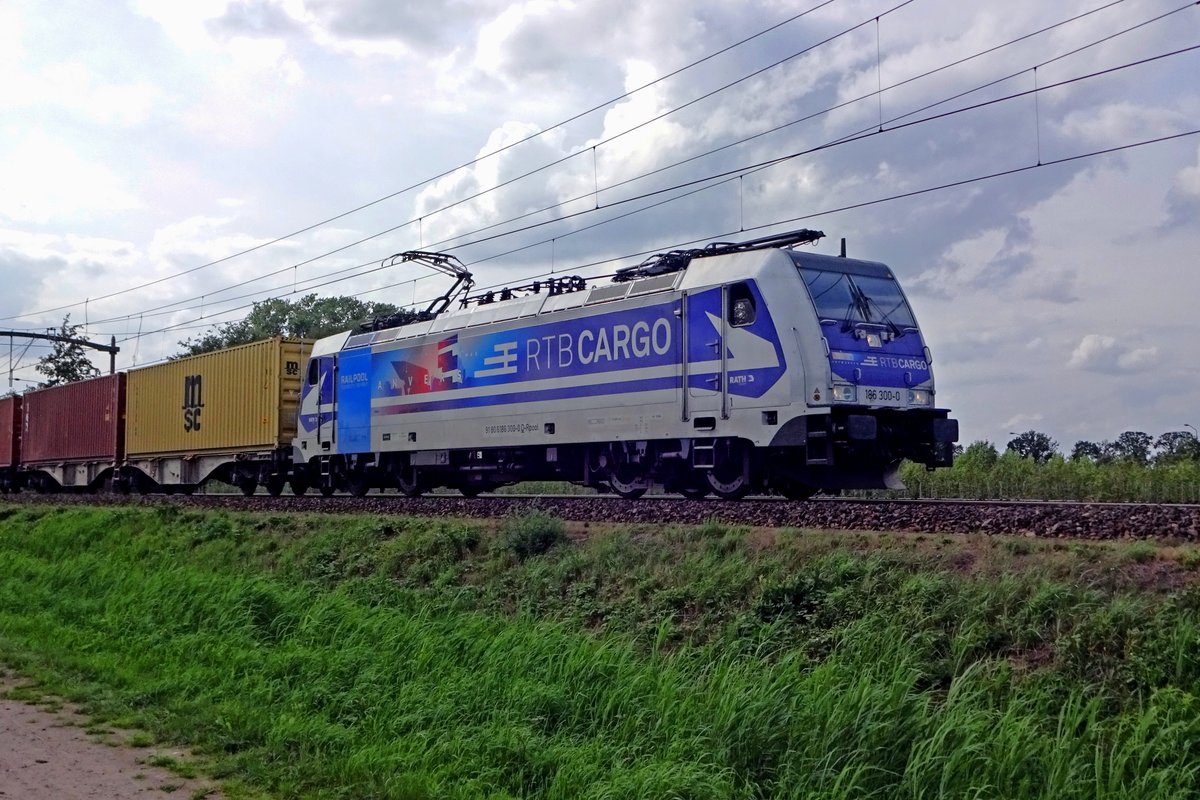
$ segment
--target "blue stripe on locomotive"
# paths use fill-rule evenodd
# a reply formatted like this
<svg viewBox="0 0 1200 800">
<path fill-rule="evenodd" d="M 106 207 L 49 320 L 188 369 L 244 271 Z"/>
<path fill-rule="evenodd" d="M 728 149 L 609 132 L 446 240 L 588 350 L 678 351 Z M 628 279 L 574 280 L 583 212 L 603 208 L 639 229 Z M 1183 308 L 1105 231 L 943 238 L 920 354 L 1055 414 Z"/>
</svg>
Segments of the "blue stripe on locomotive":
<svg viewBox="0 0 1200 800">
<path fill-rule="evenodd" d="M 428 401 L 381 405 L 372 412 L 378 415 L 488 406 L 679 388 L 679 376 L 598 382 L 586 385 L 520 391 L 521 383 L 625 372 L 633 369 L 680 366 L 679 304 L 675 301 L 476 335 L 465 332 L 411 346 L 373 353 L 370 366 L 370 399 L 428 396 Z M 749 283 L 759 311 L 754 322 L 736 335 L 757 338 L 763 346 L 741 354 L 733 343 L 726 344 L 731 393 L 757 397 L 769 390 L 785 372 L 786 364 L 770 313 L 756 285 Z M 689 298 L 689 360 L 709 366 L 691 375 L 690 386 L 712 389 L 720 357 L 720 289 L 699 292 Z M 339 383 L 339 420 L 349 403 L 354 405 L 350 416 L 359 420 L 369 403 L 358 382 L 347 383 L 347 374 L 361 372 L 361 360 L 350 367 L 344 359 L 352 353 L 368 353 L 368 348 L 343 351 Z M 453 391 L 478 387 L 510 388 L 517 391 L 455 398 Z M 764 347 L 772 354 L 767 363 L 754 363 Z M 351 449 L 343 439 L 343 449 Z"/>
</svg>

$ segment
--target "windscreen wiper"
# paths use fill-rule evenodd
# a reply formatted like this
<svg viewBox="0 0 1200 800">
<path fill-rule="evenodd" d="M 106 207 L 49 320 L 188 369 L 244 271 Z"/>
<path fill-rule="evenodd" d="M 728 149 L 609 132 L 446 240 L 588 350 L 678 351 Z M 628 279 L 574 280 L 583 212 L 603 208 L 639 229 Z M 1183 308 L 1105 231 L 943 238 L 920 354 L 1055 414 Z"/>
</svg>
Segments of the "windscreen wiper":
<svg viewBox="0 0 1200 800">
<path fill-rule="evenodd" d="M 860 322 L 870 322 L 870 301 L 849 275 L 844 275 L 851 299 L 848 305 L 842 327 L 843 332 L 849 332 L 854 326 L 854 317 L 856 313 Z"/>
<path fill-rule="evenodd" d="M 889 311 L 884 312 L 876 302 L 870 298 L 866 298 L 869 305 L 874 306 L 880 320 L 887 325 L 894 338 L 899 338 L 906 334 L 903 330 L 891 320 L 890 314 L 898 308 L 900 303 L 895 304 Z"/>
</svg>

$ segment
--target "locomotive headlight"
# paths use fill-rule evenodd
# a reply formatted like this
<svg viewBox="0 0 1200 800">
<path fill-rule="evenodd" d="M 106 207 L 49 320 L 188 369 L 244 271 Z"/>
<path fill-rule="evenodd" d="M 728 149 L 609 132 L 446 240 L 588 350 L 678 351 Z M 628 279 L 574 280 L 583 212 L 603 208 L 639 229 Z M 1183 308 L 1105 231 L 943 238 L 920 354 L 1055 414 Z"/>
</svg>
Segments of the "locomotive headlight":
<svg viewBox="0 0 1200 800">
<path fill-rule="evenodd" d="M 914 405 L 927 406 L 932 404 L 932 395 L 928 390 L 920 389 L 916 389 L 908 391 L 908 401 L 909 405 Z"/>
<path fill-rule="evenodd" d="M 847 385 L 835 385 L 832 389 L 832 399 L 836 402 L 855 402 L 857 393 L 855 386 Z"/>
</svg>

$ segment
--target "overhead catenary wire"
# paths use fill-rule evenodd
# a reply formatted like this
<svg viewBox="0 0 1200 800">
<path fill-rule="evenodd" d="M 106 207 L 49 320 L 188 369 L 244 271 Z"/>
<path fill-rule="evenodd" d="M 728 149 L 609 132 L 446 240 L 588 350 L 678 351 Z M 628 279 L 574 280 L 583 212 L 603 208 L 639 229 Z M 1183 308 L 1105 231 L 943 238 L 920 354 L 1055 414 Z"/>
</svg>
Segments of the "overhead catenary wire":
<svg viewBox="0 0 1200 800">
<path fill-rule="evenodd" d="M 593 168 L 596 148 L 612 142 L 727 90 L 845 36 L 870 24 L 882 16 L 886 16 L 911 4 L 917 0 L 903 0 L 901 2 L 878 15 L 866 19 L 818 42 L 801 49 L 764 67 L 760 68 L 610 136 L 593 143 L 582 149 L 556 159 L 467 196 L 462 197 L 383 230 L 355 240 L 332 250 L 294 264 L 286 266 L 213 292 L 207 292 L 206 296 L 250 283 L 304 266 L 326 257 L 339 253 L 415 224 L 419 227 L 420 248 L 425 249 L 442 243 L 425 244 L 423 222 L 435 214 L 442 213 L 510 186 L 589 152 L 593 154 Z M 49 312 L 29 312 L 9 319 L 21 318 Z M 114 292 L 99 299 L 110 299 L 126 292 Z M 597 175 L 596 200 L 596 208 L 600 207 Z M 826 5 L 834 0 L 827 1 L 812 8 L 808 13 Z M 442 177 L 464 167 L 459 167 L 429 180 Z M 177 273 L 175 277 L 190 273 L 195 269 Z M 177 305 L 188 301 L 177 301 L 168 305 Z M 162 282 L 163 278 L 146 285 Z M 254 252 L 254 247 L 242 253 Z M 1117 4 L 1124 0 L 1112 0 Z"/>
<path fill-rule="evenodd" d="M 1100 74 L 1105 74 L 1112 71 L 1134 65 L 1165 57 L 1187 51 L 1195 48 L 1184 48 L 1184 49 L 1170 53 L 1164 54 L 1147 59 L 1143 59 L 1136 62 L 1131 62 L 1131 64 L 1124 65 L 1106 70 L 1104 70 L 1085 76 L 1079 76 L 1076 78 L 1056 84 L 1059 85 L 1084 79 L 1088 77 L 1093 77 Z M 947 112 L 947 114 L 954 113 L 960 113 L 964 111 L 968 111 L 982 106 L 1001 101 L 1015 97 L 1020 96 L 1020 94 L 1028 94 L 1027 93 L 1020 93 L 1004 98 L 998 98 L 987 103 L 981 104 L 963 109 L 959 109 L 953 112 Z M 302 291 L 308 291 L 314 288 L 320 288 L 320 287 L 337 281 L 326 281 L 324 282 L 318 283 L 311 285 L 306 285 Z M 147 334 L 151 333 L 160 332 L 167 330 L 183 329 L 186 326 L 182 324 L 175 324 L 177 325 L 168 326 L 157 331 L 152 331 Z M 908 125 L 917 124 L 941 117 L 946 115 L 938 115 L 938 116 L 915 121 L 911 123 L 906 123 L 906 127 Z M 215 316 L 222 316 L 240 309 L 228 309 Z M 393 285 L 401 285 L 412 282 L 416 279 L 409 279 L 411 280 L 404 281 Z M 369 290 L 363 293 L 369 293 L 375 291 L 381 290 L 382 286 L 375 289 Z M 1045 89 L 1054 88 L 1055 85 L 1048 85 L 1040 88 Z M 206 327 L 213 323 L 209 321 L 209 323 L 198 326 L 200 327 Z M 523 248 L 518 249 L 525 249 L 534 245 L 528 245 Z M 767 162 L 767 166 L 774 162 Z M 602 222 L 596 224 L 605 224 L 604 220 Z M 850 206 L 854 208 L 859 206 Z M 492 256 L 491 259 L 498 256 Z M 484 261 L 489 259 L 480 259 Z M 595 226 L 587 226 L 591 228 Z M 479 262 L 471 262 L 475 264 Z M 901 115 L 902 117 L 908 115 Z M 1000 174 L 1006 174 L 1005 172 Z M 621 216 L 627 216 L 626 214 Z M 244 306 L 240 308 L 246 308 Z"/>
<path fill-rule="evenodd" d="M 1087 152 L 994 172 L 865 201 L 824 209 L 793 217 L 781 219 L 745 228 L 745 233 L 765 230 L 821 216 L 829 215 L 945 190 L 1072 162 L 1199 135 L 1200 128 L 1190 130 Z M 737 234 L 736 230 L 706 236 L 695 240 L 659 246 L 649 250 L 577 265 L 564 269 L 572 271 L 647 255 L 704 241 L 716 240 Z M 173 330 L 176 326 L 167 326 L 151 333 L 160 333 Z M 351 295 L 356 296 L 378 290 L 373 289 Z M 519 282 L 530 278 L 517 278 Z M 496 287 L 476 287 L 483 289 Z"/>
<path fill-rule="evenodd" d="M 975 180 L 985 180 L 990 178 L 994 178 L 994 176 L 999 175 L 1013 174 L 1013 172 L 1024 172 L 1026 168 L 1022 168 L 1017 170 L 1006 170 L 1006 172 L 998 173 L 994 175 L 990 175 L 982 176 L 982 178 L 968 179 L 968 182 Z M 868 205 L 872 203 L 878 203 L 878 201 L 882 201 L 890 199 L 897 199 L 895 198 L 882 198 L 884 199 L 872 200 L 868 203 L 855 205 L 845 207 L 862 207 L 862 205 Z M 1084 155 L 1072 157 L 1067 160 L 1061 160 L 1048 162 L 1048 164 L 1061 163 L 1071 160 L 1074 158 L 1085 157 L 1092 155 L 1093 154 L 1084 154 Z M 780 222 L 775 222 L 773 223 L 769 223 L 769 225 L 758 225 L 758 227 L 751 227 L 750 230 L 759 229 L 765 227 L 770 227 L 770 225 L 781 224 Z M 922 191 L 934 191 L 938 188 L 946 188 L 946 186 L 939 186 L 937 187 L 933 187 Z M 169 329 L 161 329 L 164 330 L 178 330 L 180 326 L 174 326 Z M 1185 132 L 1187 133 L 1178 134 L 1178 136 L 1190 136 L 1190 132 Z M 375 289 L 366 290 L 366 293 L 371 293 L 371 291 L 377 291 L 381 289 L 377 288 Z M 559 234 L 559 237 L 563 235 L 571 235 L 575 233 L 575 231 L 571 231 L 567 234 Z M 511 235 L 511 233 L 518 233 L 518 231 L 507 231 L 509 232 L 503 235 Z M 1170 54 L 1164 54 L 1161 56 L 1156 56 L 1156 58 L 1165 58 L 1166 55 L 1172 55 Z M 1047 89 L 1051 88 L 1051 86 L 1043 86 L 1039 89 Z M 1184 50 L 1180 50 L 1180 52 L 1187 52 L 1188 49 L 1194 49 L 1192 48 L 1184 48 Z M 919 120 L 913 123 L 915 124 L 919 124 L 919 122 L 927 121 L 929 120 Z M 221 312 L 222 314 L 227 313 L 232 313 L 233 309 L 229 309 L 231 311 Z M 1175 137 L 1166 137 L 1164 138 L 1155 140 L 1164 140 Z M 967 109 L 959 109 L 962 110 L 970 110 L 970 108 L 977 108 L 981 106 L 977 106 L 975 107 L 971 107 Z M 949 98 L 947 100 L 937 101 L 940 103 L 948 102 Z M 708 176 L 708 180 L 712 180 L 715 176 Z M 1190 7 L 1196 4 L 1190 4 L 1183 7 Z M 565 268 L 559 265 L 559 271 Z M 155 331 L 151 331 L 145 334 L 149 335 Z M 911 112 L 906 115 L 910 115 L 917 112 Z M 797 219 L 804 218 L 809 218 L 807 217 L 797 217 Z M 1014 95 L 1009 97 L 1014 97 L 1020 95 Z M 1030 94 L 1030 92 L 1025 92 L 1025 94 Z M 770 166 L 769 162 L 765 166 Z M 736 233 L 736 231 L 731 231 L 731 233 Z M 911 197 L 909 196 L 900 196 L 903 197 Z M 479 243 L 478 241 L 471 243 Z M 497 258 L 493 256 L 489 258 Z M 91 322 L 95 324 L 95 320 Z M 928 118 L 931 119 L 938 119 L 936 118 Z M 1019 72 L 1013 74 L 1020 74 Z M 1131 146 L 1137 146 L 1135 145 L 1128 145 Z M 832 211 L 825 211 L 828 212 L 834 212 Z M 895 119 L 901 119 L 900 117 Z M 953 186 L 952 184 L 947 186 Z M 605 188 L 611 188 L 610 186 Z M 485 239 L 480 241 L 486 241 Z M 567 266 L 566 269 L 570 269 Z M 1174 12 L 1168 12 L 1171 13 L 1176 13 Z M 1107 151 L 1101 151 L 1104 152 L 1109 152 Z M 817 212 L 820 213 L 825 213 L 823 212 Z M 482 260 L 487 260 L 485 259 L 479 259 Z M 1105 38 L 1110 38 L 1109 36 Z M 1100 74 L 1099 72 L 1095 74 Z M 953 113 L 958 113 L 957 111 Z M 953 185 L 958 185 L 957 183 Z M 919 191 L 915 193 L 920 193 Z M 637 197 L 633 199 L 638 199 Z M 597 224 L 602 224 L 601 222 Z M 374 262 L 372 260 L 372 265 Z M 1062 58 L 1062 56 L 1059 57 Z M 673 188 L 679 188 L 678 187 Z"/>
<path fill-rule="evenodd" d="M 612 190 L 745 143 L 788 127 L 854 104 L 872 96 L 875 91 L 820 110 L 775 127 L 711 149 L 604 187 L 604 192 Z M 1031 32 L 881 88 L 877 91 L 889 91 L 1046 32 L 1119 4 L 1122 0 L 1112 1 Z M 363 238 L 328 252 L 216 290 L 208 290 L 204 296 L 210 297 L 293 270 L 293 294 L 296 293 L 295 267 L 308 265 L 318 260 L 395 231 L 414 222 L 409 221 Z M 592 196 L 593 192 L 584 194 L 470 231 L 459 233 L 445 239 L 430 243 L 428 247 L 439 247 L 479 233 L 505 226 L 514 222 L 564 207 Z M 1050 63 L 1193 6 L 1193 2 L 1176 9 L 1043 62 L 1042 65 Z M 1023 69 L 925 107 L 888 120 L 886 124 L 1006 80 L 1029 69 Z M 200 297 L 191 297 L 169 302 L 141 311 L 147 314 L 196 302 Z M 465 202 L 501 188 L 508 183 L 536 173 L 535 170 L 455 202 Z M 338 271 L 344 273 L 373 267 L 378 260 L 373 260 Z M 101 321 L 108 322 L 131 318 L 132 314 L 115 316 Z M 226 298 L 221 302 L 229 302 L 248 296 L 241 295 L 234 298 Z M 493 236 L 467 243 L 472 244 L 489 241 Z M 256 291 L 257 295 L 277 290 L 273 288 Z M 557 217 L 554 221 L 560 221 L 571 217 Z M 563 235 L 573 235 L 580 231 L 572 231 Z M 860 131 L 846 136 L 856 136 Z M 364 274 L 374 271 L 369 268 Z M 595 208 L 601 207 L 597 201 Z"/>
<path fill-rule="evenodd" d="M 1200 45 L 1193 46 L 1164 53 L 1057 82 L 1044 85 L 1036 89 L 1026 90 L 961 108 L 955 109 L 879 130 L 873 128 L 857 137 L 849 139 L 844 138 L 793 153 L 686 182 L 664 189 L 659 189 L 631 198 L 627 198 L 610 205 L 616 205 L 656 196 L 677 189 L 694 187 L 714 183 L 720 179 L 735 179 L 738 175 L 776 165 L 802 156 L 865 139 L 890 134 L 903 129 L 939 120 L 951 116 L 964 113 L 1027 96 L 1035 92 L 1045 91 L 1160 60 L 1200 49 Z M 489 238 L 498 238 L 563 220 L 563 217 L 553 220 L 528 226 L 520 231 L 511 231 Z M 306 287 L 306 291 L 314 288 L 318 288 L 345 280 L 345 278 L 339 278 Z M 877 201 L 864 204 L 859 204 L 817 213 L 834 213 L 838 211 L 870 205 Z M 995 174 L 967 180 L 970 182 L 1011 173 L 1006 170 Z M 175 329 L 177 325 L 171 325 L 148 332 L 152 334 Z M 756 230 L 776 224 L 783 224 L 786 220 L 765 226 L 754 226 L 746 230 Z M 1062 159 L 1044 162 L 1048 165 L 1066 162 Z M 593 212 L 590 210 L 578 212 L 577 217 Z M 960 185 L 960 181 L 937 188 Z M 795 219 L 805 219 L 814 215 L 807 215 Z M 914 196 L 924 191 L 902 196 Z M 1157 141 L 1165 141 L 1171 137 L 1165 137 Z M 1016 171 L 1024 171 L 1028 167 L 1022 167 Z M 226 313 L 236 309 L 228 309 Z M 371 271 L 378 271 L 379 267 Z"/>
<path fill-rule="evenodd" d="M 1137 141 L 998 171 L 859 202 L 815 211 L 746 228 L 744 232 L 750 233 L 792 224 L 805 220 L 844 212 L 997 179 L 1083 160 L 1187 138 L 1200 135 L 1200 128 Z M 654 248 L 576 265 L 567 270 L 576 271 L 646 256 L 655 253 L 735 235 L 740 231 L 732 230 L 686 241 L 660 245 Z M 163 334 L 179 328 L 179 326 L 167 326 L 143 335 Z M 350 295 L 354 297 L 391 287 L 379 287 Z M 169 358 L 163 358 L 141 365 L 148 366 L 166 362 Z M 537 276 L 516 279 L 522 281 Z M 497 287 L 478 287 L 484 289 Z"/>
<path fill-rule="evenodd" d="M 836 0 L 823 0 L 815 5 L 667 73 L 572 115 L 567 118 L 513 142 L 501 146 L 458 165 L 335 215 L 253 246 L 184 270 L 90 299 L 103 300 L 156 285 L 241 257 L 332 223 L 422 187 L 519 146 L 527 143 L 670 79 L 751 42 L 836 2 Z M 34 312 L 6 317 L 0 317 L 0 321 L 39 316 L 75 307 L 86 301 L 76 302 Z"/>
<path fill-rule="evenodd" d="M 908 127 L 910 123 L 899 125 L 892 125 L 913 115 L 945 104 L 1011 79 L 1024 73 L 1077 53 L 1109 40 L 1120 34 L 1129 32 L 1188 8 L 1194 7 L 1200 4 L 1196 2 L 1190 2 L 1185 5 L 1117 33 L 1075 49 L 1033 66 L 1020 70 L 944 99 L 934 102 L 884 121 L 883 126 L 891 125 L 893 129 Z M 783 128 L 850 105 L 870 97 L 873 92 L 841 103 L 784 124 L 773 129 L 706 152 L 675 163 L 614 184 L 605 188 L 608 190 L 640 180 L 644 177 L 670 169 L 683 163 L 697 159 L 721 150 L 744 143 L 767 133 L 771 133 Z M 845 143 L 860 140 L 870 135 L 883 132 L 882 127 L 878 129 L 874 126 L 869 126 L 829 141 L 822 145 L 731 171 L 746 175 L 769 167 L 783 160 L 789 160 L 799 156 L 807 155 Z M 924 118 L 917 122 L 923 122 L 938 119 L 963 111 L 968 111 L 998 102 L 1018 98 L 1031 92 L 1026 92 L 995 99 L 985 103 L 967 107 L 933 117 Z M 576 202 L 582 198 L 576 197 L 520 216 L 503 223 L 498 223 L 479 230 L 488 230 L 515 220 L 526 218 Z M 918 78 L 928 76 L 951 66 L 962 63 L 980 54 L 975 54 L 898 83 L 884 89 L 896 88 Z M 473 240 L 458 246 L 465 247 L 516 233 L 524 232 L 537 225 L 510 230 L 496 236 Z M 1196 48 L 1186 48 L 1179 51 L 1175 51 L 1135 62 L 1131 62 L 1115 69 L 1121 69 L 1165 57 L 1176 55 Z M 1045 89 L 1056 87 L 1103 74 L 1107 71 L 1100 71 L 1040 88 Z M 511 253 L 545 244 L 547 240 L 542 240 L 491 257 L 500 257 Z M 472 234 L 469 232 L 450 237 L 437 245 L 446 244 Z M 564 238 L 594 227 L 588 227 L 561 234 L 556 238 Z M 658 191 L 670 191 L 688 184 L 675 184 Z M 619 201 L 623 202 L 646 198 L 647 193 Z M 702 182 L 722 175 L 707 177 L 694 182 Z M 570 217 L 560 217 L 549 222 L 559 221 Z M 1025 36 L 1008 43 L 1014 42 L 1029 37 Z M 990 48 L 987 52 L 991 52 L 998 48 Z M 620 203 L 609 203 L 609 207 Z"/>
</svg>

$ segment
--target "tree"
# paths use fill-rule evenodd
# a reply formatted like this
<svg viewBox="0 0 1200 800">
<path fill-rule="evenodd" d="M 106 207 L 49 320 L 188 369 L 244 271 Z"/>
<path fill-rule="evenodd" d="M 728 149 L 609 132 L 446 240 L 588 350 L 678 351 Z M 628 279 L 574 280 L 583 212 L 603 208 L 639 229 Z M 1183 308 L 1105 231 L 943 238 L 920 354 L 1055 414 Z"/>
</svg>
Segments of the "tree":
<svg viewBox="0 0 1200 800">
<path fill-rule="evenodd" d="M 1023 458 L 1028 458 L 1039 464 L 1045 464 L 1057 450 L 1058 443 L 1047 435 L 1030 429 L 1008 442 L 1006 449 L 1014 452 Z"/>
<path fill-rule="evenodd" d="M 1146 433 L 1138 431 L 1125 431 L 1118 436 L 1111 446 L 1114 457 L 1121 460 L 1125 460 L 1141 465 L 1146 465 L 1149 461 L 1150 453 L 1153 442 L 1153 437 Z"/>
<path fill-rule="evenodd" d="M 1154 458 L 1155 463 L 1176 463 L 1184 461 L 1200 461 L 1200 442 L 1193 433 L 1186 431 L 1173 431 L 1164 433 L 1155 441 L 1154 446 L 1157 452 Z"/>
<path fill-rule="evenodd" d="M 101 372 L 90 359 L 86 348 L 76 343 L 60 341 L 54 343 L 51 352 L 39 360 L 35 369 L 48 379 L 39 384 L 39 388 L 51 387 L 79 381 L 98 376 Z M 69 325 L 69 313 L 56 334 L 65 338 L 80 338 L 81 325 Z"/>
<path fill-rule="evenodd" d="M 1071 452 L 1070 459 L 1073 461 L 1088 460 L 1096 463 L 1102 463 L 1106 458 L 1105 450 L 1107 443 L 1098 444 L 1087 440 L 1081 440 L 1076 442 Z"/>
<path fill-rule="evenodd" d="M 954 467 L 961 470 L 982 472 L 992 469 L 1000 456 L 995 447 L 990 441 L 974 441 L 955 461 Z"/>
<path fill-rule="evenodd" d="M 365 321 L 383 317 L 398 317 L 393 324 L 401 324 L 416 318 L 416 313 L 403 311 L 388 303 L 366 302 L 346 296 L 321 298 L 314 294 L 309 294 L 295 301 L 272 299 L 255 303 L 247 316 L 241 321 L 222 324 L 195 338 L 178 342 L 183 349 L 176 357 L 180 357 L 213 351 L 277 336 L 308 338 L 318 338 L 349 329 Z"/>
</svg>

